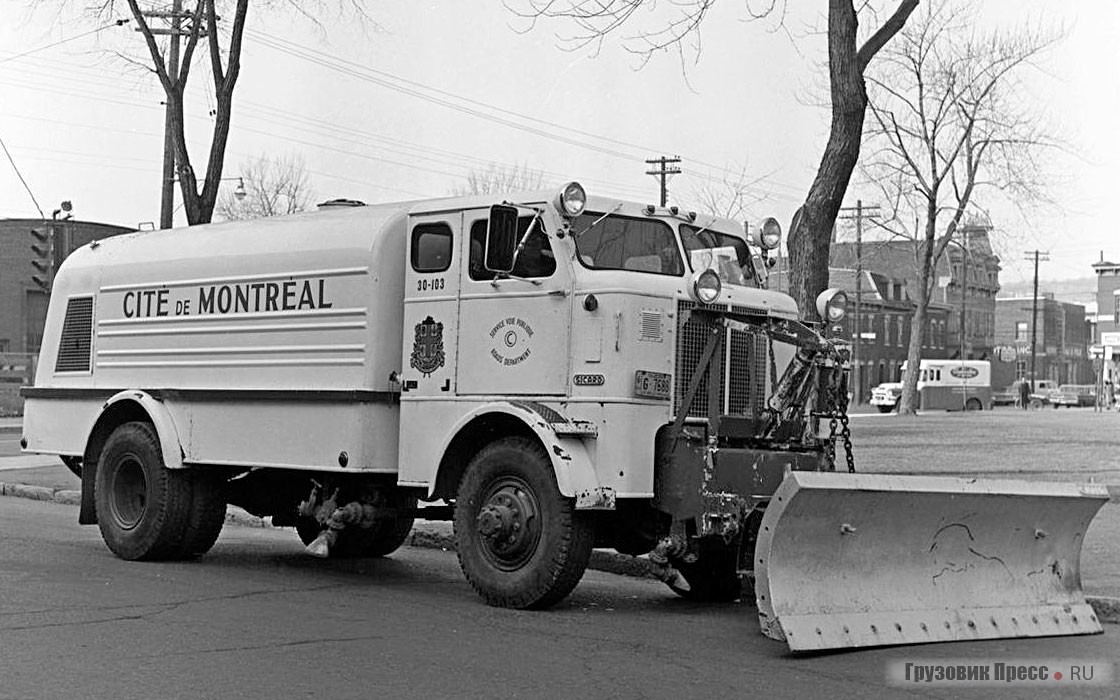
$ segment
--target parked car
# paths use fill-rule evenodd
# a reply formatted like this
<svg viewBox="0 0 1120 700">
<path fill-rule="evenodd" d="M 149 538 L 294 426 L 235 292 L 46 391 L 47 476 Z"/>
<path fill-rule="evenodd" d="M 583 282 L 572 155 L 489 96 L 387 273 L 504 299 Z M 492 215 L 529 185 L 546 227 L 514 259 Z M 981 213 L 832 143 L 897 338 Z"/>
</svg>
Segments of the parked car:
<svg viewBox="0 0 1120 700">
<path fill-rule="evenodd" d="M 1035 409 L 1049 403 L 1049 394 L 1057 388 L 1056 383 L 1051 380 L 1038 380 L 1030 393 L 1030 405 Z M 1017 405 L 1020 399 L 1020 385 L 1026 380 L 1017 380 L 1001 391 L 992 393 L 992 402 L 994 406 Z"/>
<path fill-rule="evenodd" d="M 1092 385 L 1081 385 L 1065 384 L 1060 386 L 1055 390 L 1049 393 L 1049 402 L 1056 408 L 1063 407 L 1090 407 L 1096 404 L 1096 387 Z"/>
<path fill-rule="evenodd" d="M 902 392 L 903 383 L 897 382 L 888 382 L 880 384 L 872 389 L 870 405 L 876 406 L 880 413 L 887 413 L 898 408 Z"/>
</svg>

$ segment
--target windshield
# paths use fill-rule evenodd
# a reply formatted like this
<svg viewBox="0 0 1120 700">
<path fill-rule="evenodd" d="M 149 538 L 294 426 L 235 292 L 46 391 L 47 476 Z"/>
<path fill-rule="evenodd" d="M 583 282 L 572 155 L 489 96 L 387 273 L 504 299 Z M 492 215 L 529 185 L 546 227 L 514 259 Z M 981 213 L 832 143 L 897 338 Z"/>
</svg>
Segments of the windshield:
<svg viewBox="0 0 1120 700">
<path fill-rule="evenodd" d="M 693 272 L 709 268 L 718 273 L 723 283 L 744 286 L 757 286 L 749 248 L 745 241 L 737 236 L 683 223 L 680 227 L 681 238 Z"/>
<path fill-rule="evenodd" d="M 572 229 L 580 262 L 588 268 L 600 270 L 625 270 L 656 274 L 679 276 L 684 273 L 684 266 L 673 230 L 663 221 L 586 212 L 575 218 Z"/>
</svg>

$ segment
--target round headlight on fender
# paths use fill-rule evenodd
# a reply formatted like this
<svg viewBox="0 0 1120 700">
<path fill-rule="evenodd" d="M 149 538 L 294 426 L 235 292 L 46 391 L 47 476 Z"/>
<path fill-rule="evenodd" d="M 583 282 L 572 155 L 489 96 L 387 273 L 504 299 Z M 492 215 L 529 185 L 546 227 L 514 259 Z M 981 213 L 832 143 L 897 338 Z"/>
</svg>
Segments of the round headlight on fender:
<svg viewBox="0 0 1120 700">
<path fill-rule="evenodd" d="M 829 323 L 836 323 L 842 320 L 846 316 L 847 297 L 846 293 L 842 290 L 838 288 L 829 288 L 819 294 L 816 299 L 816 308 L 821 319 Z"/>
<path fill-rule="evenodd" d="M 558 196 L 556 203 L 558 209 L 567 217 L 574 217 L 582 214 L 586 205 L 586 193 L 582 186 L 577 182 L 570 182 L 564 186 Z"/>
<path fill-rule="evenodd" d="M 766 217 L 754 231 L 753 240 L 754 243 L 765 250 L 774 250 L 780 245 L 782 234 L 781 226 L 775 218 L 771 217 Z"/>
<path fill-rule="evenodd" d="M 722 288 L 722 283 L 717 273 L 714 270 L 706 269 L 693 276 L 691 283 L 692 296 L 697 300 L 705 304 L 709 304 L 715 301 L 720 295 Z"/>
</svg>

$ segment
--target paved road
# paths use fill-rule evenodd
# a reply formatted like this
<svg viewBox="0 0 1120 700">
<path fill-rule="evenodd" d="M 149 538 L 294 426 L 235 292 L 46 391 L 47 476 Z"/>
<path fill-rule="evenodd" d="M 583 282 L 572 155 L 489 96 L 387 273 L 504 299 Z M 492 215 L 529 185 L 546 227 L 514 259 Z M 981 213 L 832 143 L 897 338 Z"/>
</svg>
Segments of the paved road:
<svg viewBox="0 0 1120 700">
<path fill-rule="evenodd" d="M 0 433 L 0 457 L 6 457 L 18 455 L 22 452 L 19 444 L 20 438 L 18 433 Z"/>
<path fill-rule="evenodd" d="M 701 606 L 675 598 L 658 583 L 591 571 L 568 600 L 552 612 L 506 611 L 482 606 L 460 575 L 453 553 L 407 547 L 389 559 L 336 563 L 307 558 L 290 531 L 227 527 L 210 555 L 194 563 L 128 563 L 110 556 L 95 528 L 76 526 L 73 507 L 5 497 L 0 507 L 0 700 L 75 698 L 409 698 L 794 698 L 806 700 L 881 697 L 1043 697 L 1057 694 L 1050 688 L 995 687 L 981 690 L 922 686 L 886 687 L 885 672 L 890 661 L 927 660 L 1075 659 L 1083 663 L 1116 659 L 1120 632 L 1111 624 L 1104 636 L 947 644 L 792 657 L 777 643 L 761 638 L 753 608 L 740 604 Z M 1116 686 L 1076 688 L 1062 684 L 1060 697 L 1115 697 Z"/>
</svg>

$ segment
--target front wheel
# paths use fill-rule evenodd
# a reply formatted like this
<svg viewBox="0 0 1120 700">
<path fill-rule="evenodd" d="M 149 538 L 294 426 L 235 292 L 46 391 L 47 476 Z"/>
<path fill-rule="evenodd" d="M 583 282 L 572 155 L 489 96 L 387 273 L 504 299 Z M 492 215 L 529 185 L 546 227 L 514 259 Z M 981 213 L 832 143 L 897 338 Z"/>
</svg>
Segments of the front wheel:
<svg viewBox="0 0 1120 700">
<path fill-rule="evenodd" d="M 487 445 L 472 459 L 459 486 L 455 509 L 454 524 L 458 558 L 465 576 L 477 593 L 491 606 L 524 609 L 541 609 L 549 607 L 566 597 L 580 580 L 589 562 L 594 536 L 592 525 L 586 514 L 575 512 L 573 500 L 559 493 L 548 456 L 539 444 L 526 438 L 509 437 Z"/>
</svg>

